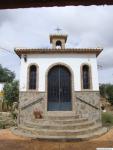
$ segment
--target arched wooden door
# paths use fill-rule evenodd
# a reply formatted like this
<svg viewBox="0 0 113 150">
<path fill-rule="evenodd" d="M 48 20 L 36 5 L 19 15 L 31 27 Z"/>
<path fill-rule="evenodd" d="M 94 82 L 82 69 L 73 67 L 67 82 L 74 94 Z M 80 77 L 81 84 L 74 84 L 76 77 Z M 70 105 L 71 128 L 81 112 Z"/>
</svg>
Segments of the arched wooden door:
<svg viewBox="0 0 113 150">
<path fill-rule="evenodd" d="M 67 67 L 60 65 L 56 65 L 58 66 L 55 66 L 51 69 L 50 70 L 48 74 L 48 111 L 68 111 L 72 110 L 71 97 L 71 74 Z"/>
</svg>

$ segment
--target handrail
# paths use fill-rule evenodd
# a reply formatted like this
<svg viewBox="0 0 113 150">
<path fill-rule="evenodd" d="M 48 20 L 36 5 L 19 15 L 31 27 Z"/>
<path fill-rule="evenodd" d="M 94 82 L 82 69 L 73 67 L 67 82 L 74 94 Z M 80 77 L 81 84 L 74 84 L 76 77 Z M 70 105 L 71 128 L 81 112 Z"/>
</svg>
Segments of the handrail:
<svg viewBox="0 0 113 150">
<path fill-rule="evenodd" d="M 96 109 L 100 109 L 99 108 L 89 103 L 78 97 L 76 97 L 77 99 L 86 104 Z"/>
<path fill-rule="evenodd" d="M 23 110 L 30 106 L 31 106 L 42 101 L 43 99 L 43 97 L 42 97 L 40 98 L 39 98 L 32 102 L 21 107 L 21 110 Z"/>
</svg>

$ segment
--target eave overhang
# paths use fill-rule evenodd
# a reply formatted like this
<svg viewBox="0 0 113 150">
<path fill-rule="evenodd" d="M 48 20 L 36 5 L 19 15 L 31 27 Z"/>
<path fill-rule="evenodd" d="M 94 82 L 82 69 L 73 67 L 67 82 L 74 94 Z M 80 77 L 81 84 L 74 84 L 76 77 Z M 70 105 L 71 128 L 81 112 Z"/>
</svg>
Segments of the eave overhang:
<svg viewBox="0 0 113 150">
<path fill-rule="evenodd" d="M 16 47 L 15 52 L 20 58 L 22 56 L 20 55 L 33 54 L 95 54 L 97 56 L 101 53 L 103 49 L 99 48 L 83 48 L 69 49 L 65 48 L 67 49 L 29 49 L 17 48 Z"/>
</svg>

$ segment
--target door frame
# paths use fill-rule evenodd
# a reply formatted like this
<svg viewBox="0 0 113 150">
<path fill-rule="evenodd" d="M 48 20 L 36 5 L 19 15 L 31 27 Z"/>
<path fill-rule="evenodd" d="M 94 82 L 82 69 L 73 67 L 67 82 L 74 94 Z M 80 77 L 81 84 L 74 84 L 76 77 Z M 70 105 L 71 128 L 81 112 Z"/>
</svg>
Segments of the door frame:
<svg viewBox="0 0 113 150">
<path fill-rule="evenodd" d="M 68 113 L 68 114 L 73 112 L 75 115 L 76 111 L 75 106 L 76 108 L 75 103 L 76 100 L 75 99 L 74 84 L 74 74 L 70 66 L 64 63 L 60 62 L 57 63 L 55 63 L 49 66 L 46 72 L 45 77 L 45 94 L 46 92 L 45 97 L 45 115 L 60 114 L 60 115 L 66 113 L 64 114 Z M 71 97 L 72 107 L 72 111 L 48 111 L 47 108 L 48 104 L 47 106 L 48 100 L 48 74 L 50 70 L 51 69 L 56 66 L 59 65 L 66 67 L 70 72 L 71 76 Z"/>
</svg>

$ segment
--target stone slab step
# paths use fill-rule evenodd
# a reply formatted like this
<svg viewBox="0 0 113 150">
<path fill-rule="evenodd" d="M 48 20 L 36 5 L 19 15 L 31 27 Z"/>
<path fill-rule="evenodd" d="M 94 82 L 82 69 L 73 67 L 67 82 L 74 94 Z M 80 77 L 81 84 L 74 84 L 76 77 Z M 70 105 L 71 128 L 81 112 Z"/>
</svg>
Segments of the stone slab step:
<svg viewBox="0 0 113 150">
<path fill-rule="evenodd" d="M 62 129 L 58 130 L 46 129 L 41 129 L 31 128 L 21 125 L 18 127 L 24 131 L 25 130 L 30 132 L 35 135 L 36 134 L 41 135 L 45 136 L 43 135 L 54 136 L 71 136 L 69 135 L 73 136 L 77 135 L 81 135 L 94 132 L 95 131 L 99 129 L 100 127 L 101 129 L 101 124 L 97 124 L 92 126 L 91 127 L 79 129 L 71 130 L 70 129 L 66 130 L 60 130 Z"/>
<path fill-rule="evenodd" d="M 63 141 L 74 141 L 72 140 L 77 141 L 79 141 L 88 140 L 92 138 L 95 138 L 104 134 L 108 131 L 107 128 L 103 128 L 103 127 L 94 132 L 93 132 L 89 134 L 89 133 L 84 135 L 80 135 L 76 136 L 78 135 L 71 136 L 73 135 L 67 136 L 68 135 L 64 136 L 51 136 L 43 135 L 45 136 L 41 135 L 35 135 L 31 133 L 27 132 L 23 132 L 22 130 L 15 127 L 14 127 L 12 128 L 11 129 L 12 133 L 18 136 L 27 137 L 32 139 L 47 140 Z"/>
<path fill-rule="evenodd" d="M 42 123 L 45 122 L 52 124 L 52 123 L 57 124 L 67 124 L 80 123 L 88 121 L 88 119 L 84 118 L 76 118 L 78 119 L 74 119 L 62 120 L 64 119 L 60 120 L 52 120 L 44 119 L 40 119 L 32 120 L 32 122 L 40 123 L 44 124 Z"/>
<path fill-rule="evenodd" d="M 67 124 L 58 124 L 57 122 L 57 124 L 53 122 L 52 123 L 48 122 L 35 123 L 31 122 L 24 122 L 24 125 L 27 127 L 39 129 L 51 129 L 60 130 L 60 129 L 64 130 L 73 129 L 77 129 L 86 128 L 91 126 L 94 125 L 94 121 L 88 121 L 86 122 L 79 123 Z"/>
<path fill-rule="evenodd" d="M 44 119 L 53 120 L 66 120 L 75 119 L 79 118 L 79 115 L 67 115 L 63 114 L 65 115 L 52 115 L 44 116 Z"/>
</svg>

